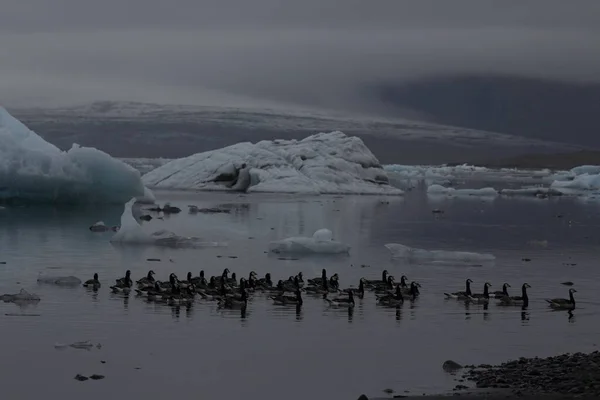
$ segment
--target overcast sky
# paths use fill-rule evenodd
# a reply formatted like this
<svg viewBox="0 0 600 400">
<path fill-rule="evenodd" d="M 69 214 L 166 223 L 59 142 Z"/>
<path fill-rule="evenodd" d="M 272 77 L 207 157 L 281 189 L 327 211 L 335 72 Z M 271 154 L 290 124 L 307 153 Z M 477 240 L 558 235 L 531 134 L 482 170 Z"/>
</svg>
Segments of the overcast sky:
<svg viewBox="0 0 600 400">
<path fill-rule="evenodd" d="M 300 103 L 342 108 L 361 107 L 360 89 L 368 84 L 452 72 L 514 73 L 568 80 L 600 81 L 600 0 L 483 1 L 439 0 L 294 0 L 160 0 L 3 0 L 0 15 L 0 105 L 70 104 L 98 100 L 120 100 L 241 106 L 245 104 Z"/>
</svg>

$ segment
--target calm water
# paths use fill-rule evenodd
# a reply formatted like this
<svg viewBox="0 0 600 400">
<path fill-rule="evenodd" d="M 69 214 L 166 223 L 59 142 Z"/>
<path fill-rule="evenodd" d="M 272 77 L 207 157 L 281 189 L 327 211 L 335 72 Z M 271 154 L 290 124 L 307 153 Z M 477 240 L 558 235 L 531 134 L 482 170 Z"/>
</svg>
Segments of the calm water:
<svg viewBox="0 0 600 400">
<path fill-rule="evenodd" d="M 456 384 L 440 367 L 447 358 L 466 363 L 494 363 L 520 356 L 548 355 L 566 351 L 595 350 L 600 331 L 597 254 L 599 242 L 600 205 L 569 199 L 543 200 L 507 199 L 432 199 L 415 190 L 404 198 L 346 197 L 241 196 L 225 194 L 157 192 L 160 202 L 168 201 L 185 209 L 181 214 L 143 224 L 150 231 L 166 228 L 177 233 L 227 243 L 227 247 L 184 249 L 110 245 L 110 233 L 91 233 L 87 227 L 98 220 L 118 225 L 122 207 L 61 210 L 40 207 L 0 210 L 0 266 L 0 293 L 16 293 L 22 287 L 41 296 L 39 304 L 26 307 L 0 302 L 0 344 L 3 361 L 0 365 L 0 385 L 8 398 L 31 398 L 51 393 L 56 397 L 99 399 L 135 392 L 137 397 L 159 398 L 172 395 L 210 399 L 304 399 L 319 393 L 319 398 L 354 399 L 361 393 L 378 396 L 386 388 L 414 393 L 429 393 L 449 390 Z M 352 312 L 328 309 L 322 299 L 307 297 L 300 313 L 293 307 L 276 306 L 263 295 L 255 294 L 244 317 L 239 311 L 219 311 L 215 303 L 199 300 L 190 308 L 175 308 L 111 294 L 108 286 L 130 269 L 135 280 L 154 268 L 160 280 L 175 271 L 183 280 L 187 272 L 219 275 L 225 267 L 243 277 L 253 270 L 261 276 L 270 271 L 276 280 L 302 271 L 307 278 L 320 275 L 321 268 L 340 273 L 342 287 L 357 284 L 360 277 L 379 278 L 384 267 L 398 278 L 403 274 L 422 283 L 422 296 L 413 303 L 406 302 L 401 310 L 376 308 L 374 294 L 368 293 Z M 284 261 L 265 253 L 269 241 L 291 236 L 309 235 L 323 226 L 333 230 L 335 238 L 353 246 L 349 256 L 310 257 Z M 524 281 L 530 283 L 530 312 L 496 307 L 493 301 L 487 310 L 444 299 L 442 292 L 462 290 L 467 277 L 473 279 L 476 293 L 488 279 L 498 291 L 504 281 L 511 283 L 515 295 Z M 392 242 L 420 248 L 488 252 L 497 255 L 496 264 L 478 267 L 455 265 L 412 265 L 391 259 L 383 244 Z M 38 273 L 54 275 L 76 275 L 85 281 L 97 271 L 104 286 L 98 292 L 36 284 Z M 566 297 L 568 288 L 559 284 L 567 279 L 576 282 L 578 307 L 571 319 L 566 312 L 549 312 L 544 297 Z M 231 214 L 187 215 L 187 205 L 231 207 Z M 103 344 L 100 350 L 55 349 L 54 344 L 87 340 Z M 105 374 L 105 380 L 80 382 L 73 379 L 77 375 Z M 547 248 L 529 244 L 533 240 L 548 240 Z M 442 217 L 432 214 L 433 207 L 446 210 Z M 160 258 L 161 262 L 148 262 L 147 258 Z"/>
</svg>

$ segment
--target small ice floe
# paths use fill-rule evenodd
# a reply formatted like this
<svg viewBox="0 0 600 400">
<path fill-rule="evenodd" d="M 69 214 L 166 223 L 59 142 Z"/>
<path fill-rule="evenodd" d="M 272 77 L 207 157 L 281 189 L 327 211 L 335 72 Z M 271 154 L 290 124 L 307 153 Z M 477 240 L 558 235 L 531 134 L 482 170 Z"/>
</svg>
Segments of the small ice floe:
<svg viewBox="0 0 600 400">
<path fill-rule="evenodd" d="M 391 252 L 392 258 L 399 259 L 406 259 L 410 262 L 423 262 L 446 263 L 473 263 L 492 262 L 497 258 L 491 254 L 469 252 L 457 251 L 435 250 L 429 250 L 414 248 L 400 244 L 392 243 L 384 245 Z"/>
<path fill-rule="evenodd" d="M 21 289 L 19 293 L 13 294 L 6 294 L 0 295 L 0 299 L 5 302 L 21 303 L 34 302 L 40 302 L 40 297 L 36 294 L 30 293 L 24 289 Z"/>
<path fill-rule="evenodd" d="M 194 214 L 198 213 L 199 208 L 197 206 L 193 205 L 188 205 L 189 211 L 190 214 Z"/>
<path fill-rule="evenodd" d="M 332 232 L 327 229 L 320 229 L 315 232 L 312 237 L 292 237 L 277 241 L 270 242 L 269 251 L 278 254 L 282 253 L 315 254 L 349 254 L 350 246 L 340 242 L 333 240 Z"/>
<path fill-rule="evenodd" d="M 135 199 L 132 199 L 125 204 L 124 211 L 121 217 L 121 229 L 109 240 L 113 243 L 124 244 L 151 245 L 178 248 L 190 248 L 217 247 L 226 246 L 226 244 L 204 240 L 196 237 L 189 237 L 181 236 L 167 230 L 159 230 L 152 233 L 147 233 L 133 216 L 132 209 Z"/>
<path fill-rule="evenodd" d="M 90 231 L 95 232 L 106 232 L 111 230 L 108 226 L 107 227 L 103 221 L 99 221 L 90 226 L 89 229 Z"/>
<path fill-rule="evenodd" d="M 464 196 L 492 197 L 499 195 L 495 189 L 490 187 L 477 189 L 457 189 L 436 184 L 432 184 L 434 185 L 429 186 L 427 192 L 430 195 Z"/>
<path fill-rule="evenodd" d="M 45 276 L 39 275 L 37 281 L 38 283 L 43 284 L 51 284 L 61 286 L 79 286 L 82 282 L 80 279 L 74 276 Z"/>
<path fill-rule="evenodd" d="M 101 344 L 94 345 L 91 341 L 87 340 L 89 341 L 82 341 L 76 342 L 69 344 L 59 343 L 55 343 L 54 346 L 57 349 L 65 349 L 70 347 L 71 348 L 85 350 L 90 350 L 94 347 L 95 347 L 99 349 L 102 347 Z"/>
</svg>

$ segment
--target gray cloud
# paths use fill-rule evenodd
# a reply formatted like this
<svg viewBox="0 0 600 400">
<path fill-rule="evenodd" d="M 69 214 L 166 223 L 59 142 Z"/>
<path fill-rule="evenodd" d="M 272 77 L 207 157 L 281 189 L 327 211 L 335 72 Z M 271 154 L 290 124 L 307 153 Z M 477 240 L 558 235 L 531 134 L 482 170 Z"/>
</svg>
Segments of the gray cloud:
<svg viewBox="0 0 600 400">
<path fill-rule="evenodd" d="M 369 84 L 451 72 L 510 73 L 577 81 L 600 81 L 600 55 L 596 49 L 600 39 L 600 1 L 578 1 L 577 6 L 558 0 L 529 1 L 421 1 L 308 0 L 289 2 L 270 0 L 184 0 L 169 2 L 153 0 L 105 1 L 73 0 L 5 0 L 0 18 L 0 99 L 3 104 L 66 104 L 104 99 L 241 106 L 246 105 L 299 104 L 357 110 L 371 110 L 359 89 Z"/>
</svg>

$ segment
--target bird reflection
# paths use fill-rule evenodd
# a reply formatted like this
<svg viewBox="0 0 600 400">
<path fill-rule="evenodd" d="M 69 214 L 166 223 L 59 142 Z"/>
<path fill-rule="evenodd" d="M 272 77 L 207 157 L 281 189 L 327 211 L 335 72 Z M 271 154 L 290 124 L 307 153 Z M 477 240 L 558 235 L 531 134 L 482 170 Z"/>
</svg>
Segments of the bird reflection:
<svg viewBox="0 0 600 400">
<path fill-rule="evenodd" d="M 483 304 L 483 311 L 484 309 L 483 315 L 483 319 L 484 321 L 488 321 L 489 319 L 489 314 L 488 310 L 489 306 L 489 302 L 488 304 L 487 302 Z"/>
<path fill-rule="evenodd" d="M 568 319 L 569 323 L 574 323 L 576 321 L 575 316 L 572 310 L 569 310 L 568 313 Z"/>
<path fill-rule="evenodd" d="M 465 315 L 467 320 L 471 319 L 470 304 L 469 300 L 464 302 L 465 310 Z"/>
<path fill-rule="evenodd" d="M 398 322 L 402 320 L 402 307 L 398 306 L 397 308 L 396 306 L 395 318 L 396 316 L 396 321 L 398 321 Z"/>
<path fill-rule="evenodd" d="M 354 311 L 354 307 L 348 307 L 348 321 L 350 324 L 353 320 Z"/>
<path fill-rule="evenodd" d="M 302 306 L 301 304 L 297 304 L 296 307 L 296 320 L 298 321 L 302 321 L 303 319 Z"/>
</svg>

